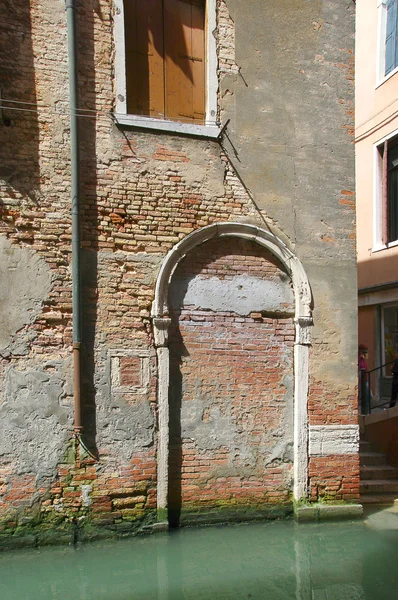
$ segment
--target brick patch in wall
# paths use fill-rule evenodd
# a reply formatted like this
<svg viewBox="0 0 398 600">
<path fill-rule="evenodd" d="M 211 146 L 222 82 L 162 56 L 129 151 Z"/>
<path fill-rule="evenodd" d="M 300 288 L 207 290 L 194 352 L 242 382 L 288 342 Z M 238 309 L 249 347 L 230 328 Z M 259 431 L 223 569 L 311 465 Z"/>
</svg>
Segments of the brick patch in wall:
<svg viewBox="0 0 398 600">
<path fill-rule="evenodd" d="M 141 387 L 142 380 L 141 365 L 142 359 L 138 356 L 134 356 L 130 357 L 119 357 L 119 364 L 120 386 L 123 387 L 135 387 L 133 388 Z"/>
<path fill-rule="evenodd" d="M 147 394 L 149 390 L 150 372 L 150 350 L 140 349 L 118 350 L 114 349 L 109 351 L 110 366 L 111 372 L 111 387 L 112 393 L 124 393 Z"/>
<path fill-rule="evenodd" d="M 357 404 L 358 402 L 355 384 L 351 385 L 340 386 L 338 379 L 333 387 L 330 383 L 322 382 L 310 377 L 308 400 L 308 413 L 310 425 L 314 426 L 329 425 L 350 425 L 356 420 L 358 412 Z M 315 351 L 313 347 L 312 351 L 313 355 Z"/>
<path fill-rule="evenodd" d="M 283 312 L 291 313 L 290 283 L 278 261 L 267 251 L 249 241 L 236 239 L 218 239 L 205 242 L 187 254 L 177 267 L 169 291 L 171 325 L 169 331 L 170 363 L 170 432 L 169 503 L 171 511 L 209 510 L 241 505 L 261 507 L 279 504 L 283 506 L 291 501 L 293 420 L 292 385 L 294 326 L 291 316 L 275 317 Z M 253 278 L 266 287 L 256 300 L 258 311 L 248 312 L 244 299 L 257 293 L 249 286 Z M 267 295 L 267 288 L 273 291 L 276 281 L 286 293 L 275 296 L 272 303 Z"/>
<path fill-rule="evenodd" d="M 346 455 L 335 455 L 311 457 L 309 463 L 310 501 L 315 502 L 321 500 L 354 502 L 359 500 L 360 490 L 359 461 L 359 454 Z"/>
</svg>

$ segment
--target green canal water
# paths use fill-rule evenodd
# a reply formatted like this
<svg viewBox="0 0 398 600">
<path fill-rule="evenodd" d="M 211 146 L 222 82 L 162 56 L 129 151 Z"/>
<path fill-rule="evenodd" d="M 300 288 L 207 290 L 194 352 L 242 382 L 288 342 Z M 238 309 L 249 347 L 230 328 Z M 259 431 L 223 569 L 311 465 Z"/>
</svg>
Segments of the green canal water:
<svg viewBox="0 0 398 600">
<path fill-rule="evenodd" d="M 292 521 L 280 521 L 257 524 L 182 530 L 145 537 L 137 537 L 115 542 L 88 544 L 81 547 L 51 547 L 0 554 L 0 600 L 222 600 L 248 599 L 257 600 L 398 600 L 398 514 L 391 514 L 381 523 L 365 521 L 298 525 Z"/>
</svg>

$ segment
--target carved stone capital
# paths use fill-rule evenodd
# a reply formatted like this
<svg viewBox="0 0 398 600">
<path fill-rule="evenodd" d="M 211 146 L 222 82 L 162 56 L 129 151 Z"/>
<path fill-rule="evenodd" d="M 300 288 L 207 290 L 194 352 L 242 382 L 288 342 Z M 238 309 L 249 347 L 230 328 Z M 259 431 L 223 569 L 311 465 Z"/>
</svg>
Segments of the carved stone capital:
<svg viewBox="0 0 398 600">
<path fill-rule="evenodd" d="M 153 325 L 155 345 L 156 348 L 163 347 L 167 347 L 168 341 L 168 329 L 171 323 L 171 319 L 167 317 L 154 317 L 153 320 Z"/>
<path fill-rule="evenodd" d="M 310 328 L 313 324 L 313 320 L 311 316 L 306 316 L 304 317 L 299 317 L 294 319 L 295 324 L 296 328 L 296 344 L 305 345 L 311 345 L 310 332 Z"/>
</svg>

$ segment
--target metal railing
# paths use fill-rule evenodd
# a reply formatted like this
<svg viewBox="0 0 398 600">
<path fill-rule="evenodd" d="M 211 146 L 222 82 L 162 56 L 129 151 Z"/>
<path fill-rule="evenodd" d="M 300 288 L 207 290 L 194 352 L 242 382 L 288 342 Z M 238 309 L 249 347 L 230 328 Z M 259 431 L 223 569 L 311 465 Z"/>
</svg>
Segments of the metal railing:
<svg viewBox="0 0 398 600">
<path fill-rule="evenodd" d="M 371 414 L 372 410 L 388 408 L 391 401 L 391 392 L 390 385 L 392 385 L 392 379 L 385 379 L 385 383 L 388 383 L 387 388 L 381 385 L 383 368 L 394 363 L 396 359 L 394 359 L 370 370 L 360 370 L 359 375 L 359 405 L 360 413 L 364 415 Z"/>
</svg>

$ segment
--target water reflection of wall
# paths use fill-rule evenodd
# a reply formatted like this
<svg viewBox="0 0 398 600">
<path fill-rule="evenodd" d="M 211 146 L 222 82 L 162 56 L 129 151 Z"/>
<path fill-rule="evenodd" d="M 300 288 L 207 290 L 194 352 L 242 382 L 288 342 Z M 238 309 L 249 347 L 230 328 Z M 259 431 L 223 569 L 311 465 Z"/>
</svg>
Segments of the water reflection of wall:
<svg viewBox="0 0 398 600">
<path fill-rule="evenodd" d="M 363 535 L 364 531 L 362 523 L 358 524 L 350 524 L 338 523 L 331 526 L 327 524 L 298 527 L 295 542 L 296 576 L 296 598 L 300 600 L 360 600 L 364 599 L 362 584 Z"/>
<path fill-rule="evenodd" d="M 2 600 L 27 597 L 31 600 L 74 597 L 86 600 L 241 600 L 245 599 L 262 600 L 392 600 L 398 597 L 398 582 L 396 576 L 398 556 L 397 529 L 394 522 L 398 517 L 397 513 L 390 513 L 390 521 L 385 518 L 375 520 L 371 529 L 369 521 L 358 523 L 348 522 L 299 525 L 284 521 L 238 526 L 197 528 L 109 543 L 88 545 L 78 551 L 70 547 L 45 549 L 39 552 L 8 553 L 0 558 L 0 588 Z"/>
</svg>

